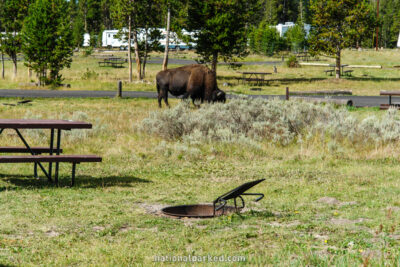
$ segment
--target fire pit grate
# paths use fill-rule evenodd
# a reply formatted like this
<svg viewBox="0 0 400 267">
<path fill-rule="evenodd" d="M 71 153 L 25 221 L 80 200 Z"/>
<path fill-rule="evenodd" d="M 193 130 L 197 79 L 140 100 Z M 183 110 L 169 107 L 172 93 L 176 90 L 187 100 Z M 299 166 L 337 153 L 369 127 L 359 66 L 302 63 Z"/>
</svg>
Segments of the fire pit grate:
<svg viewBox="0 0 400 267">
<path fill-rule="evenodd" d="M 248 190 L 259 183 L 266 179 L 261 179 L 254 181 L 245 183 L 238 187 L 220 196 L 214 200 L 212 204 L 204 204 L 184 205 L 167 207 L 162 209 L 163 213 L 170 216 L 181 217 L 187 217 L 206 218 L 215 217 L 239 211 L 240 210 L 245 207 L 245 202 L 242 196 L 249 195 L 259 196 L 253 201 L 260 201 L 264 196 L 264 194 L 258 193 L 244 193 Z M 233 198 L 234 206 L 227 206 L 227 201 Z M 241 199 L 241 204 L 239 207 L 237 204 L 237 199 Z"/>
</svg>

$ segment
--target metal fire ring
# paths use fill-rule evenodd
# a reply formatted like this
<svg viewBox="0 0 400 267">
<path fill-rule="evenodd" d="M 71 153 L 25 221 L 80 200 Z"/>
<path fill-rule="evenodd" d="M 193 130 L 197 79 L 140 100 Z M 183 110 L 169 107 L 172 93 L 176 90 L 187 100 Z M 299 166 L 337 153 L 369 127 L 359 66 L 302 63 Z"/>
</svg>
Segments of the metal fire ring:
<svg viewBox="0 0 400 267">
<path fill-rule="evenodd" d="M 244 193 L 248 190 L 259 183 L 266 179 L 262 179 L 254 181 L 245 183 L 238 187 L 220 196 L 214 200 L 212 204 L 203 204 L 183 205 L 167 207 L 162 209 L 163 213 L 170 216 L 181 217 L 189 217 L 206 218 L 215 217 L 239 211 L 240 210 L 245 207 L 245 202 L 242 196 L 249 195 L 259 196 L 253 201 L 260 201 L 265 195 L 261 193 Z M 227 200 L 234 199 L 234 206 L 227 206 Z M 237 204 L 237 198 L 241 199 L 241 204 L 239 207 Z"/>
</svg>

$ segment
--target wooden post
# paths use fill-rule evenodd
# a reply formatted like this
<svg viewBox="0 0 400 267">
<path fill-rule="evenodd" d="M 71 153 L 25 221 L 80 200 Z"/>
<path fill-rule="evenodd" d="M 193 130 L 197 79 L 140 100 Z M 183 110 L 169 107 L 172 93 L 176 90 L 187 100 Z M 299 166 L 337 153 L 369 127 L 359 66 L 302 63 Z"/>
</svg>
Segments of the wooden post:
<svg viewBox="0 0 400 267">
<path fill-rule="evenodd" d="M 286 100 L 289 100 L 289 87 L 286 87 Z"/>
<path fill-rule="evenodd" d="M 122 97 L 122 81 L 118 81 L 118 90 L 117 97 Z"/>
<path fill-rule="evenodd" d="M 4 61 L 4 55 L 2 51 L 1 53 L 2 67 L 2 73 L 1 76 L 3 80 L 5 77 Z"/>
</svg>

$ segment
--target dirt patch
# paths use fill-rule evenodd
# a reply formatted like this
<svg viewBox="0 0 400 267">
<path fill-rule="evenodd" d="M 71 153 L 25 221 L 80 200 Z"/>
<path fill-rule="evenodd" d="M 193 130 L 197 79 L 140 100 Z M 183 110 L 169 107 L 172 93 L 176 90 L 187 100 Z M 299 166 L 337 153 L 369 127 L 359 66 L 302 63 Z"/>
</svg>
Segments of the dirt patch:
<svg viewBox="0 0 400 267">
<path fill-rule="evenodd" d="M 301 223 L 300 221 L 294 220 L 296 221 L 281 223 L 277 222 L 273 222 L 267 224 L 274 227 L 294 227 L 300 225 Z"/>
<path fill-rule="evenodd" d="M 135 229 L 135 228 L 130 226 L 124 225 L 126 226 L 122 226 L 119 230 L 119 232 L 123 232 L 122 233 L 130 231 Z"/>
<path fill-rule="evenodd" d="M 56 237 L 60 235 L 60 233 L 53 230 L 48 230 L 50 231 L 45 232 L 45 235 L 49 237 Z"/>
<path fill-rule="evenodd" d="M 159 216 L 170 217 L 165 215 L 164 215 L 161 210 L 166 207 L 168 206 L 164 204 L 158 204 L 142 203 L 138 203 L 138 206 L 145 210 L 146 212 L 146 213 Z"/>
<path fill-rule="evenodd" d="M 356 201 L 344 202 L 342 202 L 336 199 L 337 198 L 329 197 L 323 197 L 317 200 L 318 204 L 319 203 L 330 205 L 344 206 L 351 205 L 356 205 L 357 203 Z"/>
<path fill-rule="evenodd" d="M 92 229 L 97 232 L 102 231 L 106 228 L 102 226 L 94 226 Z"/>
<path fill-rule="evenodd" d="M 368 220 L 364 218 L 359 218 L 355 220 L 351 220 L 343 218 L 332 218 L 330 221 L 331 224 L 338 225 L 349 225 L 359 223 L 366 221 Z"/>
</svg>

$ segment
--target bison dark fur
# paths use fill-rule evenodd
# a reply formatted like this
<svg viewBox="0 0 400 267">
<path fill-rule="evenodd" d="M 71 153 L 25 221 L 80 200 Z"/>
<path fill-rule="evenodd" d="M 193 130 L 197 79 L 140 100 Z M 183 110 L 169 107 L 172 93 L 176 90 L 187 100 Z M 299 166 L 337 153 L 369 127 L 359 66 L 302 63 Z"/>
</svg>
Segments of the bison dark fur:
<svg viewBox="0 0 400 267">
<path fill-rule="evenodd" d="M 226 97 L 225 93 L 217 87 L 216 77 L 215 73 L 203 65 L 195 64 L 167 70 L 161 71 L 157 74 L 156 79 L 158 95 L 158 103 L 161 108 L 161 102 L 163 98 L 165 103 L 168 107 L 168 92 L 175 96 L 182 96 L 183 100 L 189 97 L 194 101 L 200 99 L 202 104 L 204 100 L 208 102 L 226 102 Z"/>
</svg>

